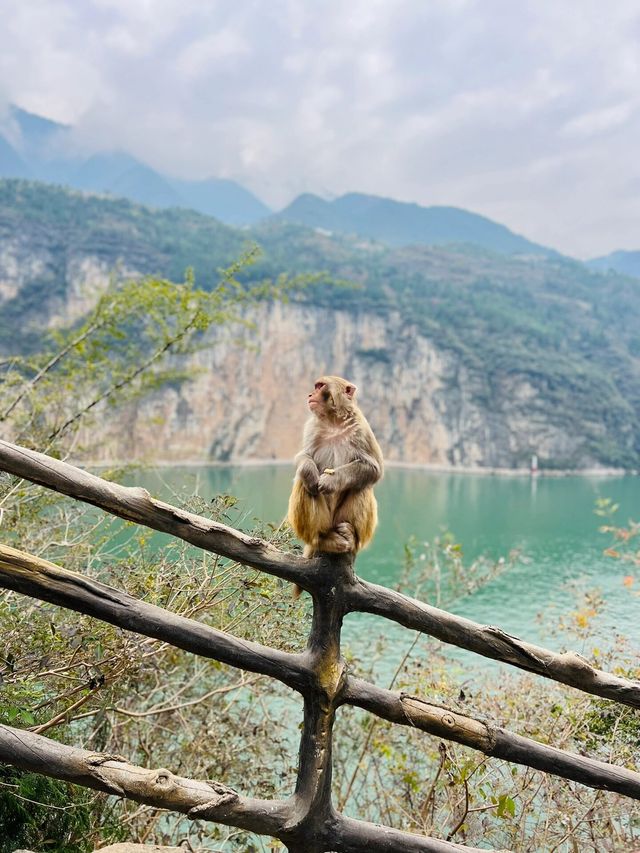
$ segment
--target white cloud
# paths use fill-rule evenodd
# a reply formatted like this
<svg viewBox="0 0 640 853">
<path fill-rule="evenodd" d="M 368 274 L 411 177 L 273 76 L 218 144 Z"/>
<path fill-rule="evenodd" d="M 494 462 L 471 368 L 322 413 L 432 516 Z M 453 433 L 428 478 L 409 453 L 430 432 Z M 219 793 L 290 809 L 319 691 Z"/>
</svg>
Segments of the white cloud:
<svg viewBox="0 0 640 853">
<path fill-rule="evenodd" d="M 629 101 L 579 115 L 571 119 L 562 129 L 563 134 L 588 137 L 613 130 L 627 123 L 637 110 L 637 105 Z"/>
<path fill-rule="evenodd" d="M 302 190 L 337 194 L 356 189 L 425 203 L 455 204 L 492 216 L 530 237 L 580 255 L 598 254 L 622 245 L 638 247 L 639 200 L 628 188 L 640 184 L 638 99 L 640 11 L 635 0 L 603 5 L 599 0 L 432 0 L 355 0 L 351 2 L 288 0 L 203 3 L 199 0 L 29 0 L 5 0 L 0 38 L 0 86 L 12 102 L 53 118 L 75 123 L 83 145 L 124 148 L 157 168 L 188 177 L 218 175 L 236 178 L 278 206 Z"/>
</svg>

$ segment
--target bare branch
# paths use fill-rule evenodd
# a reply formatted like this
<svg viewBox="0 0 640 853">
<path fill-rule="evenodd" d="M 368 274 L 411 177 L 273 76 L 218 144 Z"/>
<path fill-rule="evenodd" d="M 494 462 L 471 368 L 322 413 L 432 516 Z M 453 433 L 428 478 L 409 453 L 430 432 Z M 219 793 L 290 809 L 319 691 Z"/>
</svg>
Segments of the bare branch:
<svg viewBox="0 0 640 853">
<path fill-rule="evenodd" d="M 635 799 L 640 799 L 640 774 L 622 767 L 567 752 L 509 732 L 499 727 L 451 709 L 429 703 L 415 697 L 383 689 L 359 679 L 349 678 L 342 698 L 343 702 L 365 709 L 393 723 L 414 727 L 446 740 L 452 740 L 478 750 L 487 755 L 531 767 L 544 772 L 573 780 L 593 788 L 616 792 Z"/>
<path fill-rule="evenodd" d="M 495 627 L 482 625 L 426 604 L 390 589 L 358 579 L 355 585 L 346 590 L 348 611 L 368 612 L 394 621 L 406 627 L 415 629 L 445 642 L 576 688 L 584 692 L 614 700 L 640 709 L 640 683 L 605 672 L 590 665 L 588 661 L 575 652 L 557 653 L 523 641 Z"/>
<path fill-rule="evenodd" d="M 24 383 L 20 391 L 10 404 L 0 415 L 0 422 L 6 420 L 11 413 L 20 402 L 39 382 L 48 372 L 52 369 L 75 347 L 84 341 L 90 334 L 103 325 L 105 321 L 97 322 L 97 321 L 85 327 L 84 331 L 73 339 L 64 347 L 51 357 L 49 361 L 28 381 Z"/>
<path fill-rule="evenodd" d="M 22 769 L 46 775 L 156 807 L 181 812 L 194 819 L 200 818 L 238 827 L 262 834 L 277 836 L 290 815 L 290 806 L 283 801 L 269 801 L 242 797 L 231 789 L 217 782 L 200 781 L 177 776 L 165 769 L 149 770 L 130 764 L 118 756 L 95 753 L 65 745 L 36 734 L 0 724 L 0 760 Z"/>
<path fill-rule="evenodd" d="M 139 719 L 157 715 L 171 713 L 200 704 L 215 695 L 225 694 L 254 684 L 260 679 L 257 677 L 246 679 L 243 677 L 236 683 L 213 689 L 204 694 L 193 699 L 178 703 L 151 708 L 145 711 L 137 712 L 119 707 L 109 707 L 109 710 L 115 713 L 132 718 Z"/>
<path fill-rule="evenodd" d="M 45 560 L 0 544 L 0 586 L 94 617 L 130 631 L 154 638 L 207 658 L 211 658 L 236 667 L 276 678 L 299 692 L 306 690 L 312 671 L 304 664 L 303 656 L 284 652 L 253 642 L 236 638 L 191 619 L 186 618 L 135 598 L 126 593 L 77 573 L 71 572 Z"/>
<path fill-rule="evenodd" d="M 123 486 L 103 479 L 74 466 L 51 457 L 0 439 L 0 469 L 83 502 L 91 504 L 114 515 L 172 535 L 196 546 L 296 583 L 304 589 L 310 589 L 317 574 L 318 560 L 310 560 L 291 554 L 285 554 L 264 540 L 249 536 L 227 526 L 155 499 L 144 488 Z"/>
</svg>

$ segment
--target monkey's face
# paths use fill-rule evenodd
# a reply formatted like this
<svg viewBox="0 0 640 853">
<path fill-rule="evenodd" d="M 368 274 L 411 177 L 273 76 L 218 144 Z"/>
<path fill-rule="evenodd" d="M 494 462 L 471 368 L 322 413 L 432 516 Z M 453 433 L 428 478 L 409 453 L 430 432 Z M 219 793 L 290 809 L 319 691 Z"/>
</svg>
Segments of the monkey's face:
<svg viewBox="0 0 640 853">
<path fill-rule="evenodd" d="M 320 377 L 315 383 L 314 389 L 308 396 L 308 407 L 313 414 L 320 418 L 331 418 L 352 407 L 351 402 L 356 390 L 356 386 L 339 377 Z"/>
</svg>

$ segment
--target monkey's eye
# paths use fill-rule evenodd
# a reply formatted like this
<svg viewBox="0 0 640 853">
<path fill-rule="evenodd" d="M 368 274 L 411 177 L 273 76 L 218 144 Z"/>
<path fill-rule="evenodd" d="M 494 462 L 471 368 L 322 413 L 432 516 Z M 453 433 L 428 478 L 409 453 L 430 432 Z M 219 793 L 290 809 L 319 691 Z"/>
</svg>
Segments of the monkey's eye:
<svg viewBox="0 0 640 853">
<path fill-rule="evenodd" d="M 325 387 L 325 383 L 319 382 L 317 382 L 314 387 L 317 391 L 318 390 L 322 388 Z"/>
</svg>

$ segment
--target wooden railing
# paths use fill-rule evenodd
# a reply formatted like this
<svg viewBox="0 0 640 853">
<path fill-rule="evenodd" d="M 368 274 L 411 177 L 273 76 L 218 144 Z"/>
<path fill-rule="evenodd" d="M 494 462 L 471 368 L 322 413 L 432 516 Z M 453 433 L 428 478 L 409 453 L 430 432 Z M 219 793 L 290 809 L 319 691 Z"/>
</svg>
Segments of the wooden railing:
<svg viewBox="0 0 640 853">
<path fill-rule="evenodd" d="M 351 558 L 330 555 L 307 559 L 280 551 L 267 542 L 157 500 L 144 489 L 118 485 L 51 457 L 0 440 L 0 469 L 123 518 L 172 535 L 201 548 L 297 584 L 313 596 L 313 618 L 306 651 L 296 655 L 237 638 L 16 549 L 0 545 L 0 586 L 104 621 L 235 667 L 275 678 L 302 696 L 304 715 L 295 792 L 287 800 L 264 800 L 245 797 L 221 783 L 182 778 L 165 769 L 153 770 L 133 766 L 120 757 L 64 746 L 43 736 L 8 726 L 0 726 L 0 759 L 8 764 L 144 803 L 280 839 L 290 852 L 303 853 L 394 851 L 412 853 L 476 850 L 470 847 L 355 820 L 337 811 L 332 800 L 332 732 L 338 709 L 345 704 L 359 707 L 381 718 L 463 744 L 486 754 L 640 800 L 640 773 L 545 745 L 482 720 L 404 693 L 384 689 L 350 674 L 341 656 L 340 635 L 344 615 L 357 611 L 376 614 L 454 645 L 595 695 L 640 708 L 640 683 L 597 669 L 576 653 L 559 654 L 516 638 L 496 628 L 480 625 L 355 576 Z"/>
</svg>

